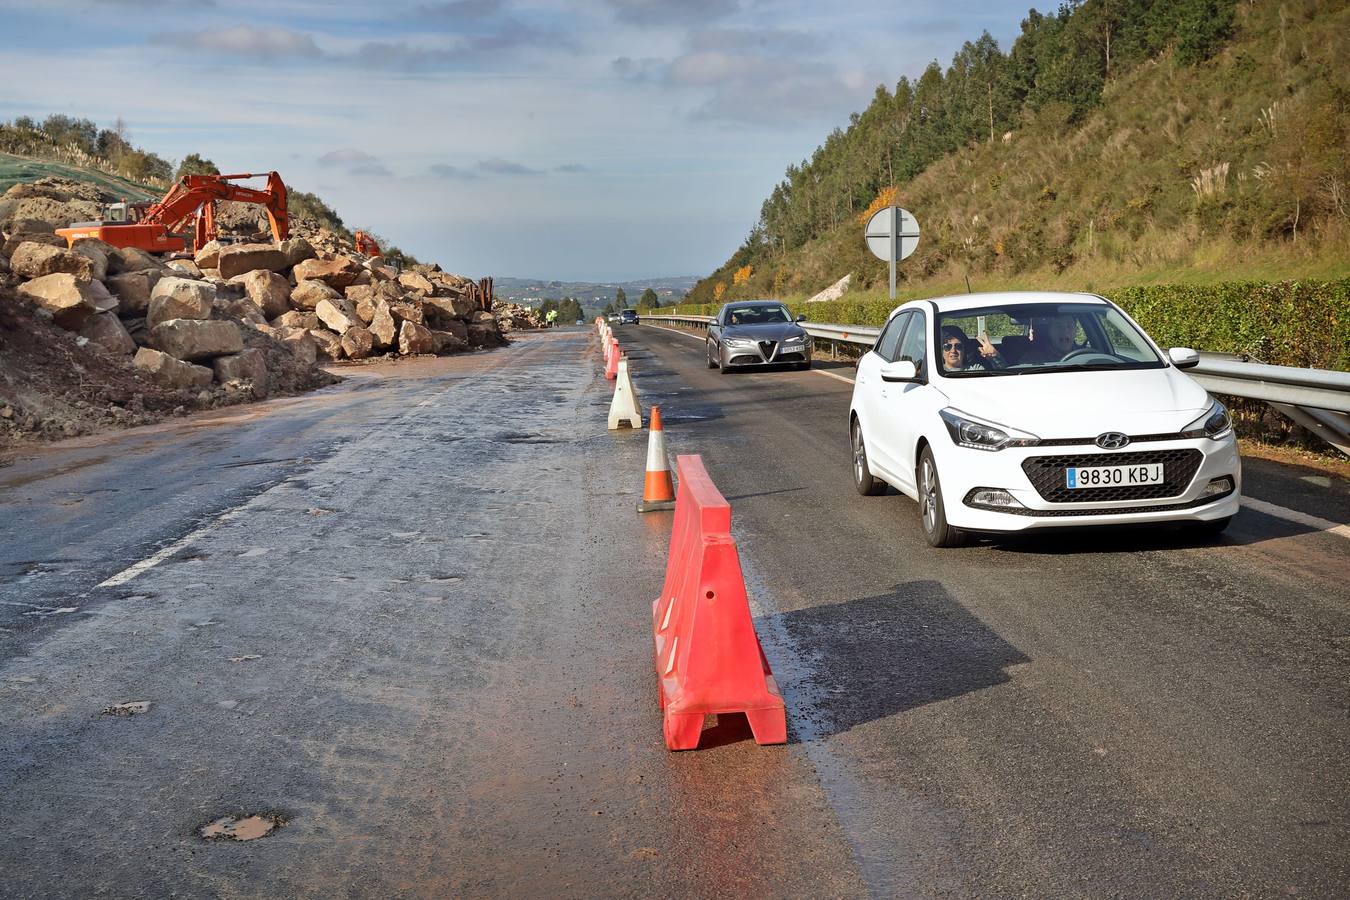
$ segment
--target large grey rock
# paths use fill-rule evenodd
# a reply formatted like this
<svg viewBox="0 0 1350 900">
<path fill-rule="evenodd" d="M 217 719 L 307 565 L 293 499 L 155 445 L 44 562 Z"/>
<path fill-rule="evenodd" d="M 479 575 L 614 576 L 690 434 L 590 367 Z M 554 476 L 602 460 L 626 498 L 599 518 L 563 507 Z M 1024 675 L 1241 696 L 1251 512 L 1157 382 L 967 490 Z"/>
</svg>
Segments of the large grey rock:
<svg viewBox="0 0 1350 900">
<path fill-rule="evenodd" d="M 149 327 L 153 329 L 159 323 L 173 319 L 209 319 L 217 291 L 212 283 L 184 278 L 169 276 L 160 278 L 152 290 L 147 317 Z"/>
<path fill-rule="evenodd" d="M 344 298 L 340 297 L 321 300 L 315 308 L 315 313 L 323 324 L 335 332 L 341 334 L 352 328 L 362 324 L 352 303 Z"/>
<path fill-rule="evenodd" d="M 317 343 L 307 330 L 295 328 L 283 328 L 278 330 L 278 339 L 291 350 L 296 359 L 305 364 L 312 366 L 316 362 L 318 350 Z"/>
<path fill-rule="evenodd" d="M 262 350 L 255 348 L 248 348 L 237 353 L 218 357 L 213 361 L 212 365 L 217 381 L 223 384 L 230 381 L 250 380 L 259 392 L 266 391 L 268 376 L 265 355 Z"/>
<path fill-rule="evenodd" d="M 294 266 L 306 260 L 316 258 L 316 253 L 313 247 L 306 239 L 297 237 L 281 242 L 279 248 L 286 257 L 288 266 Z"/>
<path fill-rule="evenodd" d="M 341 343 L 344 352 L 349 359 L 362 359 L 368 357 L 374 348 L 374 339 L 372 333 L 364 327 L 356 326 L 347 330 L 342 334 Z"/>
<path fill-rule="evenodd" d="M 93 265 L 89 259 L 69 249 L 33 242 L 26 242 L 19 245 L 12 254 L 9 261 L 11 269 L 14 273 L 30 279 L 58 273 L 69 273 L 85 281 L 93 279 Z"/>
<path fill-rule="evenodd" d="M 389 349 L 396 346 L 398 337 L 398 325 L 393 318 L 388 304 L 383 301 L 376 301 L 375 312 L 369 325 L 369 330 L 373 337 L 377 347 L 381 349 Z"/>
<path fill-rule="evenodd" d="M 463 341 L 468 341 L 468 327 L 464 322 L 457 320 L 450 320 L 445 322 L 441 325 L 439 330 L 452 334 Z"/>
<path fill-rule="evenodd" d="M 278 272 L 288 267 L 286 256 L 277 246 L 269 244 L 240 244 L 225 246 L 220 250 L 217 267 L 222 278 L 228 280 L 236 276 L 258 269 Z"/>
<path fill-rule="evenodd" d="M 297 310 L 292 310 L 274 318 L 271 322 L 272 326 L 280 328 L 296 328 L 304 330 L 322 327 L 319 319 L 314 313 Z"/>
<path fill-rule="evenodd" d="M 137 351 L 133 361 L 134 366 L 148 373 L 158 381 L 168 387 L 189 389 L 210 386 L 214 376 L 212 369 L 179 360 L 163 352 L 149 348 L 143 347 Z"/>
<path fill-rule="evenodd" d="M 155 324 L 150 330 L 150 345 L 180 360 L 196 361 L 239 352 L 244 346 L 239 326 L 232 321 L 188 319 L 173 319 Z"/>
<path fill-rule="evenodd" d="M 14 229 L 0 248 L 0 256 L 9 259 L 21 244 L 32 242 L 60 248 L 67 248 L 67 242 L 64 238 L 49 232 L 29 231 Z"/>
<path fill-rule="evenodd" d="M 167 268 L 178 272 L 188 277 L 200 279 L 203 278 L 203 270 L 193 260 L 181 259 L 172 259 L 165 264 Z"/>
<path fill-rule="evenodd" d="M 352 284 L 357 276 L 362 270 L 359 264 L 347 257 L 340 256 L 330 260 L 312 259 L 303 261 L 295 266 L 292 273 L 297 283 L 306 280 L 316 280 L 321 281 L 338 290 L 342 289 Z"/>
<path fill-rule="evenodd" d="M 137 248 L 117 248 L 115 253 L 108 257 L 109 272 L 113 274 L 140 271 L 150 269 L 162 271 L 165 267 L 162 261 L 150 254 Z"/>
<path fill-rule="evenodd" d="M 106 285 L 119 297 L 121 310 L 127 315 L 141 315 L 147 312 L 153 289 L 161 277 L 161 271 L 154 269 L 148 269 L 139 271 L 110 276 Z"/>
<path fill-rule="evenodd" d="M 340 360 L 343 355 L 340 336 L 333 332 L 322 328 L 309 330 L 310 337 L 315 341 L 318 352 L 332 360 Z"/>
<path fill-rule="evenodd" d="M 430 331 L 422 325 L 406 320 L 400 325 L 399 340 L 399 353 L 406 356 L 411 355 L 434 353 L 435 345 Z"/>
<path fill-rule="evenodd" d="M 79 331 L 85 323 L 97 310 L 97 303 L 106 292 L 100 283 L 80 279 L 69 273 L 55 273 L 31 280 L 19 286 L 17 292 L 51 314 L 56 324 L 71 331 Z"/>
<path fill-rule="evenodd" d="M 82 239 L 74 242 L 70 251 L 84 257 L 89 260 L 91 267 L 91 277 L 95 280 L 103 281 L 107 278 L 109 265 L 108 260 L 108 254 L 115 252 L 115 248 L 98 239 Z"/>
<path fill-rule="evenodd" d="M 290 302 L 293 307 L 304 310 L 314 310 L 320 301 L 327 299 L 334 299 L 341 296 L 338 291 L 322 281 L 314 280 L 300 280 L 290 294 Z"/>
<path fill-rule="evenodd" d="M 213 240 L 206 243 L 194 256 L 194 261 L 200 269 L 217 269 L 220 255 L 223 245 L 217 240 Z"/>
<path fill-rule="evenodd" d="M 466 339 L 450 331 L 434 329 L 430 331 L 433 342 L 433 352 L 439 355 L 462 351 L 468 349 L 468 343 Z"/>
<path fill-rule="evenodd" d="M 130 355 L 137 349 L 136 344 L 125 327 L 117 316 L 111 313 L 96 313 L 89 318 L 81 329 L 80 334 L 109 353 L 115 355 Z"/>
<path fill-rule="evenodd" d="M 283 314 L 290 310 L 291 285 L 285 277 L 275 272 L 259 269 L 234 277 L 230 282 L 242 285 L 248 296 L 263 312 L 268 319 L 274 318 Z"/>
<path fill-rule="evenodd" d="M 406 289 L 412 291 L 417 291 L 429 296 L 434 293 L 435 288 L 431 281 L 423 275 L 413 272 L 404 272 L 398 276 L 398 283 Z"/>
<path fill-rule="evenodd" d="M 229 301 L 224 307 L 224 311 L 229 317 L 256 325 L 267 325 L 268 321 L 262 310 L 250 299 L 245 297 Z"/>
<path fill-rule="evenodd" d="M 425 315 L 430 319 L 439 323 L 444 323 L 452 320 L 467 318 L 475 311 L 475 304 L 465 297 L 453 296 L 430 296 L 422 299 L 421 304 Z"/>
<path fill-rule="evenodd" d="M 419 325 L 425 325 L 425 320 L 421 303 L 406 301 L 397 301 L 389 304 L 392 315 L 398 322 L 407 321 Z"/>
</svg>

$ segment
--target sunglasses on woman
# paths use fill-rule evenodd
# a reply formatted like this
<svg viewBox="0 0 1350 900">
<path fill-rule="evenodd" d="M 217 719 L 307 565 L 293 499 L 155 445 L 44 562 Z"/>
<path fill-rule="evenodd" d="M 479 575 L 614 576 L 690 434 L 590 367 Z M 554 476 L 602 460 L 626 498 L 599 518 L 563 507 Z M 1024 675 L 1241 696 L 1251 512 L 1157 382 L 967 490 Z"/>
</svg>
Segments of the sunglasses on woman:
<svg viewBox="0 0 1350 900">
<path fill-rule="evenodd" d="M 956 341 L 947 341 L 943 346 L 945 351 L 958 351 L 963 349 L 963 343 Z"/>
</svg>

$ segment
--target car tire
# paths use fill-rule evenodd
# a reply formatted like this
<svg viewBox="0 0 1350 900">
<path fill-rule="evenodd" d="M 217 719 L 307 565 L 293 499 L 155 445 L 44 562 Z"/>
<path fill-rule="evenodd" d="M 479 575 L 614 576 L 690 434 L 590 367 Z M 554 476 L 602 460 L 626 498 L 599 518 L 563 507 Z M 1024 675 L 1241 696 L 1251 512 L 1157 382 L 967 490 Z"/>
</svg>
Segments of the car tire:
<svg viewBox="0 0 1350 900">
<path fill-rule="evenodd" d="M 946 548 L 959 546 L 964 542 L 965 534 L 949 525 L 946 518 L 938 470 L 930 448 L 925 447 L 920 456 L 916 472 L 916 478 L 921 524 L 926 541 L 935 548 Z"/>
<path fill-rule="evenodd" d="M 875 496 L 883 494 L 886 489 L 886 484 L 872 475 L 868 464 L 861 426 L 855 418 L 851 428 L 851 441 L 853 456 L 853 479 L 858 493 L 865 496 Z"/>
<path fill-rule="evenodd" d="M 715 369 L 719 367 L 719 363 L 714 358 L 712 352 L 713 348 L 711 340 L 705 343 L 705 353 L 707 365 L 709 369 Z"/>
</svg>

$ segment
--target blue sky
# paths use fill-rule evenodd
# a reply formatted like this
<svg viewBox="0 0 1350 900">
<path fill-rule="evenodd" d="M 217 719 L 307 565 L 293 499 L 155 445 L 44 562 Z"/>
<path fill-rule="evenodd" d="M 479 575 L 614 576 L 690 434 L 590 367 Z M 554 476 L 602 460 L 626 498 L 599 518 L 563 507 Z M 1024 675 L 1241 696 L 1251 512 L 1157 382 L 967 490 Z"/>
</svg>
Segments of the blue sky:
<svg viewBox="0 0 1350 900">
<path fill-rule="evenodd" d="M 122 116 L 135 142 L 173 160 L 197 151 L 228 171 L 279 170 L 290 185 L 319 193 L 354 227 L 368 226 L 411 252 L 461 274 L 608 280 L 707 272 L 726 260 L 756 221 L 760 205 L 789 164 L 808 156 L 830 131 L 868 103 L 877 85 L 915 76 L 934 58 L 946 65 L 959 45 L 988 29 L 1006 50 L 1031 3 L 916 0 L 907 3 L 662 0 L 473 0 L 343 3 L 304 0 L 189 2 L 174 0 L 0 0 L 0 55 L 9 76 L 0 80 L 0 119 L 62 112 L 107 124 Z"/>
</svg>

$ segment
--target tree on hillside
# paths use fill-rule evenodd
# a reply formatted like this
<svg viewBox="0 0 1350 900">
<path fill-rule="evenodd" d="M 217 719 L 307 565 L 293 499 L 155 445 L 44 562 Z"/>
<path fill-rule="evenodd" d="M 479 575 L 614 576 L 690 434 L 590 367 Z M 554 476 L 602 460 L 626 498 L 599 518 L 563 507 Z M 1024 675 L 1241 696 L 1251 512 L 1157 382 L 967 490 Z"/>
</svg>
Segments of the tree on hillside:
<svg viewBox="0 0 1350 900">
<path fill-rule="evenodd" d="M 75 145 L 87 153 L 96 153 L 98 132 L 97 126 L 91 120 L 75 118 L 61 114 L 51 114 L 43 122 L 41 128 L 58 145 Z"/>
<path fill-rule="evenodd" d="M 647 310 L 659 306 L 659 300 L 657 294 L 651 287 L 644 290 L 637 303 L 638 310 Z"/>
<path fill-rule="evenodd" d="M 573 322 L 584 318 L 584 313 L 579 302 L 573 298 L 567 297 L 558 305 L 559 315 L 559 321 L 564 323 Z"/>
<path fill-rule="evenodd" d="M 607 318 L 615 313 L 616 309 L 613 302 L 607 302 L 601 313 L 603 317 Z"/>
<path fill-rule="evenodd" d="M 174 177 L 178 179 L 185 175 L 196 174 L 211 174 L 216 175 L 221 174 L 219 169 L 214 162 L 195 153 L 191 153 L 180 162 Z"/>
<path fill-rule="evenodd" d="M 627 296 L 625 291 L 621 287 L 617 289 L 614 303 L 617 310 L 627 309 Z"/>
</svg>

